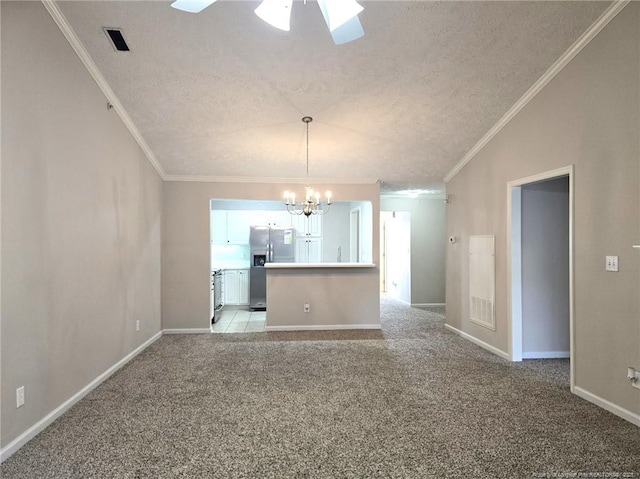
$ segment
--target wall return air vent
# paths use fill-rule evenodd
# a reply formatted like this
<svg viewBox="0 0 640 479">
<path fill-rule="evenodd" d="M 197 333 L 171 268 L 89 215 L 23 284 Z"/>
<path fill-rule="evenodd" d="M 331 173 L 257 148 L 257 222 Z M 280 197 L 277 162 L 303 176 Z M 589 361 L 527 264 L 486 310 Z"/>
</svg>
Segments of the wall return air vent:
<svg viewBox="0 0 640 479">
<path fill-rule="evenodd" d="M 495 331 L 495 312 L 494 308 L 495 294 L 495 237 L 492 235 L 484 236 L 470 236 L 469 241 L 469 257 L 470 301 L 469 306 L 470 320 L 475 323 Z"/>
<path fill-rule="evenodd" d="M 121 29 L 108 27 L 103 27 L 103 30 L 109 39 L 111 43 L 115 50 L 120 52 L 127 51 L 131 51 L 123 36 Z"/>
</svg>

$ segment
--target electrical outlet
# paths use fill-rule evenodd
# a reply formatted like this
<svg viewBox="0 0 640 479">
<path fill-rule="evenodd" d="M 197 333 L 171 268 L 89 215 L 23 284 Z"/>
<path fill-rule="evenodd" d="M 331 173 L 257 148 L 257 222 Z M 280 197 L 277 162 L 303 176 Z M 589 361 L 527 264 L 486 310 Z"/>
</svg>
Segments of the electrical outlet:
<svg viewBox="0 0 640 479">
<path fill-rule="evenodd" d="M 629 366 L 627 374 L 627 378 L 631 381 L 632 386 L 637 388 L 640 389 L 640 372 L 635 369 L 636 368 L 630 367 Z"/>
<path fill-rule="evenodd" d="M 24 386 L 22 386 L 16 389 L 16 407 L 18 408 L 24 405 L 25 401 L 25 393 Z"/>
<path fill-rule="evenodd" d="M 136 331 L 139 331 L 140 329 L 140 320 L 136 320 Z"/>
<path fill-rule="evenodd" d="M 310 311 L 310 305 L 309 303 L 305 303 L 304 306 L 303 310 L 305 313 L 309 313 Z"/>
<path fill-rule="evenodd" d="M 606 256 L 606 271 L 618 272 L 618 256 Z"/>
</svg>

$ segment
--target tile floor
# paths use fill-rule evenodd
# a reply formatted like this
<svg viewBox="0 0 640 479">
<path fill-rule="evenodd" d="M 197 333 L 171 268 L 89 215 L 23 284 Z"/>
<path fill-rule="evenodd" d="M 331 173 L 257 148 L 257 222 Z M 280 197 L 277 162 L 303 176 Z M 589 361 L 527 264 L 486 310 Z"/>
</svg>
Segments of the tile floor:
<svg viewBox="0 0 640 479">
<path fill-rule="evenodd" d="M 212 327 L 212 333 L 233 333 L 256 332 L 261 332 L 265 330 L 266 315 L 266 311 L 253 311 L 241 309 L 225 309 L 222 312 L 220 317 Z"/>
</svg>

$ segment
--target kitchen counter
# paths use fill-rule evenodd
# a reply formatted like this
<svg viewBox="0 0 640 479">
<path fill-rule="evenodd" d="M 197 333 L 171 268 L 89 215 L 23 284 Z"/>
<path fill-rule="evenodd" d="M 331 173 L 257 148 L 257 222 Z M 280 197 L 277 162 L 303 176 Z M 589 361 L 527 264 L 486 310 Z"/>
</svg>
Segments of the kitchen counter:
<svg viewBox="0 0 640 479">
<path fill-rule="evenodd" d="M 212 267 L 212 272 L 219 269 L 226 270 L 237 270 L 248 269 L 250 268 L 250 264 L 249 260 L 239 260 L 235 261 L 220 261 L 215 263 Z"/>
<path fill-rule="evenodd" d="M 374 268 L 377 266 L 373 263 L 336 262 L 337 263 L 269 263 L 265 264 L 265 268 L 270 269 L 306 269 L 329 268 Z"/>
</svg>

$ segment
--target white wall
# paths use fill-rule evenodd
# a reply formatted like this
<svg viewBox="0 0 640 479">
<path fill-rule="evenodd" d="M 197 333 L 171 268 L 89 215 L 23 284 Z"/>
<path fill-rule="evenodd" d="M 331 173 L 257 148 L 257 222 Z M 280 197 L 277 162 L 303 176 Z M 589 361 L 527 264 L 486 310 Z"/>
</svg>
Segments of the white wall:
<svg viewBox="0 0 640 479">
<path fill-rule="evenodd" d="M 355 203 L 352 203 L 352 208 L 356 207 L 360 209 L 360 228 L 359 232 L 360 244 L 360 259 L 353 259 L 352 261 L 356 262 L 369 263 L 373 262 L 373 237 L 374 233 L 372 219 L 373 221 L 373 210 L 371 202 L 359 202 Z M 375 236 L 379 236 L 376 229 Z"/>
<path fill-rule="evenodd" d="M 160 259 L 162 182 L 114 110 L 108 111 L 106 99 L 40 2 L 0 2 L 1 17 L 2 173 L 2 231 L 1 418 L 1 446 L 5 447 L 99 376 L 160 331 Z M 26 404 L 16 410 L 16 390 L 20 386 L 25 386 Z M 140 320 L 140 331 L 135 330 L 135 321 Z"/>
<path fill-rule="evenodd" d="M 548 357 L 554 352 L 557 358 L 566 353 L 564 357 L 569 357 L 569 185 L 567 177 L 522 186 L 521 192 L 522 302 L 523 358 Z"/>
<path fill-rule="evenodd" d="M 333 202 L 329 213 L 323 216 L 323 262 L 337 262 L 338 248 L 340 246 L 341 254 L 341 262 L 358 261 L 355 259 L 350 259 L 349 254 L 349 240 L 350 236 L 349 223 L 349 219 L 350 203 L 342 202 Z"/>
</svg>

